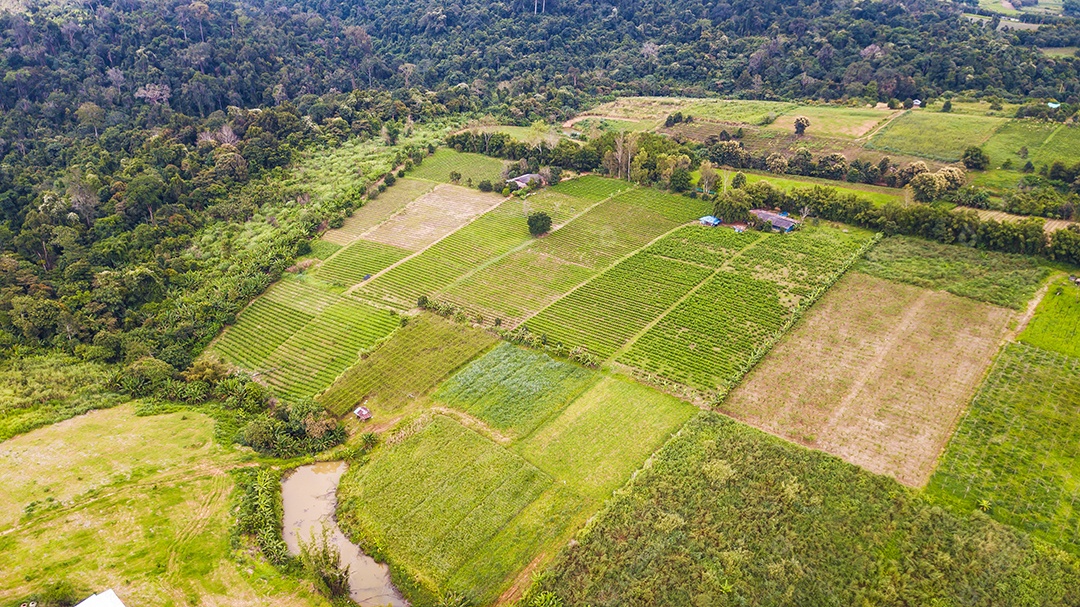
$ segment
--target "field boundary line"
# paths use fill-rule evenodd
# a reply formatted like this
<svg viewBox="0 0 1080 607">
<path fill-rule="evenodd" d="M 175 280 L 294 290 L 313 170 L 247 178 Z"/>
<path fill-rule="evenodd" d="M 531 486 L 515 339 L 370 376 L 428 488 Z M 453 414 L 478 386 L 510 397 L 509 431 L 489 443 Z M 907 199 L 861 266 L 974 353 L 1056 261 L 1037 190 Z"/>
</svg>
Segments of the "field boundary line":
<svg viewBox="0 0 1080 607">
<path fill-rule="evenodd" d="M 321 267 L 348 248 L 360 240 L 365 240 L 364 237 L 379 227 L 403 213 L 415 202 L 421 198 L 434 191 L 437 186 L 441 184 L 440 182 L 433 182 L 429 180 L 416 178 L 409 178 L 418 181 L 422 181 L 437 184 L 409 201 L 399 209 L 395 211 L 381 221 L 370 227 L 354 237 L 348 244 L 343 246 L 325 259 L 319 262 L 318 267 Z M 322 241 L 325 232 L 319 235 L 318 239 Z"/>
<path fill-rule="evenodd" d="M 646 333 L 654 327 L 678 306 L 699 290 L 705 284 L 713 279 L 728 266 L 731 261 L 741 256 L 744 252 L 754 248 L 760 243 L 766 240 L 768 236 L 755 240 L 735 253 L 712 272 L 649 323 L 640 331 L 634 335 L 606 361 L 608 363 L 613 363 L 620 356 L 624 354 Z"/>
</svg>

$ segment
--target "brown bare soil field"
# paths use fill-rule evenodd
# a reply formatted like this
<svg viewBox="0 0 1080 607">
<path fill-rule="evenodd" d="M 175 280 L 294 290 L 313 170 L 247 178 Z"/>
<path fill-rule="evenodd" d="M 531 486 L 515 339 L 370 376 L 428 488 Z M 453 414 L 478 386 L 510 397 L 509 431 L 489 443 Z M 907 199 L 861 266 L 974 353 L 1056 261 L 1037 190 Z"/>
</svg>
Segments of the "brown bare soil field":
<svg viewBox="0 0 1080 607">
<path fill-rule="evenodd" d="M 429 181 L 403 178 L 374 200 L 370 200 L 350 217 L 346 218 L 344 225 L 340 228 L 329 230 L 321 237 L 326 241 L 345 246 L 351 243 L 367 231 L 388 219 L 418 197 L 432 190 L 436 184 Z"/>
<path fill-rule="evenodd" d="M 983 209 L 976 210 L 981 219 L 992 219 L 1000 222 L 1011 221 L 1020 221 L 1029 217 L 1025 216 L 1012 214 L 1002 211 L 998 211 Z M 1051 233 L 1063 229 L 1076 222 L 1059 219 L 1045 219 L 1044 232 Z"/>
<path fill-rule="evenodd" d="M 478 216 L 497 206 L 503 200 L 501 196 L 452 185 L 440 184 L 431 191 L 411 202 L 401 211 L 365 234 L 363 239 L 391 245 L 414 251 L 419 251 L 456 230 Z"/>
<path fill-rule="evenodd" d="M 792 333 L 767 356 L 721 406 L 726 413 L 769 432 L 830 453 L 876 473 L 891 475 L 906 485 L 918 487 L 926 484 L 938 458 L 1002 341 L 1013 311 L 945 293 L 887 281 L 851 272 L 823 297 Z"/>
</svg>

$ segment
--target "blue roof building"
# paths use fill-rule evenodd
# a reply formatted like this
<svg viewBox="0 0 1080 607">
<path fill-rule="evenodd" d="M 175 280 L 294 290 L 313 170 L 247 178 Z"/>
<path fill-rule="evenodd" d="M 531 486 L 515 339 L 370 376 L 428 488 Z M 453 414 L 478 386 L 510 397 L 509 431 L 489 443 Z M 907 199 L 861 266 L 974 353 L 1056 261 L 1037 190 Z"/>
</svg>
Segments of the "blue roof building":
<svg viewBox="0 0 1080 607">
<path fill-rule="evenodd" d="M 707 215 L 699 219 L 701 225 L 709 227 L 716 227 L 722 223 L 721 219 L 711 215 Z"/>
</svg>

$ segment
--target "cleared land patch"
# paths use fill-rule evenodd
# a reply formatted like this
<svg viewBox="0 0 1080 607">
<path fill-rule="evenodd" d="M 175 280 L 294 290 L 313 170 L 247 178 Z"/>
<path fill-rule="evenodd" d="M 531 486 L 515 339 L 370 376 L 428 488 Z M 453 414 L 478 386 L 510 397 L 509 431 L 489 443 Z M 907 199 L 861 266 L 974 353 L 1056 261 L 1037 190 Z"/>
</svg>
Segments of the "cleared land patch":
<svg viewBox="0 0 1080 607">
<path fill-rule="evenodd" d="M 1064 276 L 1052 283 L 1036 310 L 1035 314 L 1019 338 L 1021 342 L 1047 350 L 1067 355 L 1080 359 L 1080 287 L 1072 283 Z"/>
<path fill-rule="evenodd" d="M 1000 343 L 1012 315 L 1008 310 L 937 291 L 932 291 L 851 272 L 829 290 L 795 329 L 773 349 L 721 406 L 725 413 L 772 433 L 831 453 L 878 474 L 889 474 L 906 485 L 924 486 L 963 409 L 975 391 Z"/>
<path fill-rule="evenodd" d="M 741 100 L 705 100 L 689 105 L 683 109 L 683 113 L 701 119 L 716 121 L 757 125 L 763 124 L 768 116 L 774 118 L 797 107 L 795 103 L 764 101 Z"/>
<path fill-rule="evenodd" d="M 959 160 L 964 150 L 971 146 L 979 146 L 988 140 L 1001 125 L 1005 123 L 1006 119 L 936 112 L 910 111 L 894 120 L 880 130 L 866 146 L 875 149 L 951 162 Z"/>
<path fill-rule="evenodd" d="M 451 173 L 456 172 L 461 175 L 460 183 L 466 183 L 470 180 L 474 185 L 483 180 L 488 180 L 497 185 L 501 182 L 501 175 L 503 168 L 507 163 L 502 160 L 479 154 L 458 152 L 448 148 L 441 148 L 432 155 L 424 159 L 423 163 L 408 172 L 410 177 L 445 183 L 452 183 Z"/>
<path fill-rule="evenodd" d="M 954 245 L 946 245 L 914 237 L 894 236 L 883 240 L 874 247 L 856 267 L 858 271 L 878 277 L 936 290 L 943 290 L 961 296 L 1019 310 L 1026 306 L 1050 271 L 1032 257 L 986 251 Z"/>
<path fill-rule="evenodd" d="M 349 244 L 365 232 L 383 222 L 402 209 L 409 203 L 432 190 L 437 185 L 430 181 L 405 178 L 398 181 L 375 199 L 370 199 L 351 216 L 346 218 L 344 225 L 340 228 L 332 229 L 323 234 L 322 240 L 344 246 Z"/>
<path fill-rule="evenodd" d="M 1057 544 L 1075 554 L 1080 554 L 1080 388 L 1080 360 L 1021 344 L 1009 344 L 999 357 L 944 454 L 928 490 L 932 496 L 963 512 L 985 507 L 994 518 Z"/>
<path fill-rule="evenodd" d="M 346 415 L 355 405 L 364 404 L 371 409 L 377 421 L 383 421 L 402 410 L 408 403 L 425 395 L 448 375 L 497 341 L 493 335 L 428 314 L 422 314 L 410 319 L 408 324 L 346 371 L 318 400 L 338 415 Z"/>
<path fill-rule="evenodd" d="M 365 234 L 364 239 L 413 251 L 420 250 L 459 228 L 471 220 L 497 206 L 502 199 L 494 194 L 488 194 L 462 187 L 442 184 L 408 204 L 403 210 Z"/>
<path fill-rule="evenodd" d="M 873 130 L 877 126 L 898 112 L 891 110 L 882 110 L 864 107 L 817 106 L 799 106 L 788 110 L 774 122 L 766 127 L 767 129 L 794 132 L 794 117 L 803 116 L 810 119 L 810 125 L 806 132 L 818 136 L 855 139 L 862 137 Z"/>
<path fill-rule="evenodd" d="M 807 450 L 709 412 L 691 420 L 609 504 L 571 546 L 565 548 L 546 574 L 540 589 L 554 592 L 566 606 L 610 607 L 632 605 L 855 605 L 908 600 L 927 605 L 1076 605 L 1080 600 L 1075 582 L 1080 571 L 1076 558 L 1032 543 L 1031 539 L 982 515 L 956 516 L 933 506 L 887 477 L 873 475 L 825 454 Z"/>
<path fill-rule="evenodd" d="M 1034 219 L 1045 222 L 1043 228 L 1045 232 L 1050 233 L 1063 229 L 1077 222 L 1067 220 L 1057 219 L 1043 219 L 1045 218 L 1013 214 L 1002 211 L 997 211 L 985 209 L 978 209 L 976 211 L 981 219 L 986 220 L 995 220 L 1001 222 L 1016 222 Z"/>
</svg>

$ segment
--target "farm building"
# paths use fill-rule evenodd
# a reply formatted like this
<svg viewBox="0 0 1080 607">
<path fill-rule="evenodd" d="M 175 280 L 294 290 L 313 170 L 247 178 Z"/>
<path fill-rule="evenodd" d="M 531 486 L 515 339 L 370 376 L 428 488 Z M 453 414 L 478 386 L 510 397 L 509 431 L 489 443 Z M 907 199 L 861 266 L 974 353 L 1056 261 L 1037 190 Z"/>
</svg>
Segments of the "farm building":
<svg viewBox="0 0 1080 607">
<path fill-rule="evenodd" d="M 537 183 L 540 185 L 546 185 L 542 176 L 538 174 L 523 174 L 523 175 L 507 180 L 507 184 L 518 189 L 527 187 L 533 183 Z"/>
<path fill-rule="evenodd" d="M 710 227 L 715 227 L 721 224 L 723 222 L 718 218 L 711 215 L 707 215 L 699 219 L 700 225 Z"/>
<path fill-rule="evenodd" d="M 782 232 L 789 232 L 795 229 L 799 225 L 798 221 L 791 218 L 786 215 L 764 210 L 756 209 L 749 212 L 762 221 L 770 224 L 774 230 Z"/>
<path fill-rule="evenodd" d="M 372 418 L 372 414 L 368 408 L 363 406 L 358 406 L 354 411 L 354 415 L 361 421 L 366 421 Z"/>
</svg>

